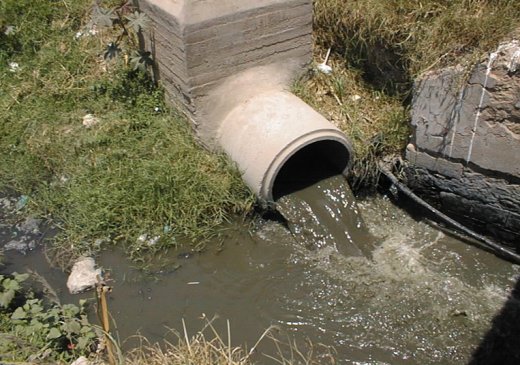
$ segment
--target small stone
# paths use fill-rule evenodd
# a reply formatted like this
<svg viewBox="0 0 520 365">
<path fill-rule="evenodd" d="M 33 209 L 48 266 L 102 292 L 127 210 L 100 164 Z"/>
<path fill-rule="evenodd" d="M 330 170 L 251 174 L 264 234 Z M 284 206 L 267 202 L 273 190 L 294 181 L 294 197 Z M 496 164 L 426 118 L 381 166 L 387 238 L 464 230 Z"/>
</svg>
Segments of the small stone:
<svg viewBox="0 0 520 365">
<path fill-rule="evenodd" d="M 410 143 L 406 146 L 406 150 L 410 151 L 411 152 L 416 152 L 416 149 L 414 144 Z"/>
<path fill-rule="evenodd" d="M 83 257 L 77 260 L 74 265 L 67 281 L 67 286 L 71 294 L 77 294 L 94 288 L 97 282 L 102 279 L 102 270 L 96 267 L 95 260 L 91 257 Z"/>
<path fill-rule="evenodd" d="M 362 98 L 361 96 L 356 94 L 356 95 L 351 96 L 351 100 L 354 101 L 358 101 Z"/>
</svg>

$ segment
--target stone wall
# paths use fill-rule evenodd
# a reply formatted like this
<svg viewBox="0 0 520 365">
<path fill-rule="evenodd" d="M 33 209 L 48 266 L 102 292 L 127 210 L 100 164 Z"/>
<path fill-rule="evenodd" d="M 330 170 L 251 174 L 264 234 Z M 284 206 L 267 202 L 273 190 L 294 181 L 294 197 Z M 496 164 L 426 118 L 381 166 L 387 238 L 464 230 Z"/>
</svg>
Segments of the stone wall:
<svg viewBox="0 0 520 365">
<path fill-rule="evenodd" d="M 435 203 L 444 211 L 484 233 L 488 233 L 504 241 L 520 246 L 520 42 L 512 41 L 503 44 L 482 63 L 478 64 L 467 77 L 462 67 L 452 67 L 426 74 L 416 83 L 412 113 L 413 139 L 407 150 L 407 175 L 409 185 Z"/>
</svg>

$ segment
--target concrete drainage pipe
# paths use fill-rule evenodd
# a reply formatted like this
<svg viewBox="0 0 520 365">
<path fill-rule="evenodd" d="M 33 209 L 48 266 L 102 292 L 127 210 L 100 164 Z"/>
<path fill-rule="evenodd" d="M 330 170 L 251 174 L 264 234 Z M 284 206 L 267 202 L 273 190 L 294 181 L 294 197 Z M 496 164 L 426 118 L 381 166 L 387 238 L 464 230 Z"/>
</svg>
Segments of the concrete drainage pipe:
<svg viewBox="0 0 520 365">
<path fill-rule="evenodd" d="M 322 116 L 299 98 L 289 92 L 276 90 L 265 92 L 249 99 L 233 108 L 221 124 L 219 131 L 219 143 L 224 150 L 237 164 L 242 173 L 244 180 L 259 198 L 268 201 L 273 201 L 284 195 L 307 186 L 333 175 L 345 174 L 350 166 L 352 147 L 345 135 Z"/>
</svg>

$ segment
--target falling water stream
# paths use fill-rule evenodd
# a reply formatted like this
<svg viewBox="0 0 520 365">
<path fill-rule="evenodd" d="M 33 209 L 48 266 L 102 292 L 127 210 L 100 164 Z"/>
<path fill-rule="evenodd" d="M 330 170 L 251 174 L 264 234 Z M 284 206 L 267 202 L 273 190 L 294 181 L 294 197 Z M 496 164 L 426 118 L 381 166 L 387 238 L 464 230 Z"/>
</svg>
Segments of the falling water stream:
<svg viewBox="0 0 520 365">
<path fill-rule="evenodd" d="M 518 278 L 519 268 L 450 236 L 411 216 L 396 206 L 387 198 L 380 196 L 360 200 L 356 206 L 346 183 L 333 178 L 279 200 L 279 209 L 287 219 L 287 224 L 258 218 L 251 222 L 231 222 L 217 240 L 203 253 L 188 253 L 180 249 L 162 253 L 149 263 L 147 270 L 139 269 L 126 259 L 123 251 L 107 250 L 97 260 L 111 275 L 113 290 L 109 298 L 109 307 L 117 325 L 117 334 L 122 341 L 137 333 L 153 341 L 172 340 L 171 330 L 181 331 L 183 318 L 192 335 L 204 325 L 202 318 L 219 317 L 214 321 L 218 330 L 227 333 L 226 320 L 230 322 L 232 343 L 252 347 L 266 328 L 274 324 L 281 331 L 275 335 L 283 341 L 293 341 L 302 348 L 307 340 L 334 348 L 337 364 L 466 364 L 492 325 L 493 317 L 501 310 Z M 7 253 L 5 271 L 37 270 L 59 292 L 63 302 L 75 302 L 92 294 L 73 297 L 66 293 L 64 274 L 48 266 L 36 249 L 24 256 L 11 251 Z M 272 363 L 261 353 L 271 353 L 277 349 L 266 339 L 258 352 L 256 360 L 261 364 Z M 6 242 L 12 232 L 0 229 L 0 242 Z M 135 344 L 137 340 L 129 338 L 124 346 Z"/>
<path fill-rule="evenodd" d="M 373 249 L 373 239 L 368 231 L 357 206 L 355 199 L 346 180 L 341 174 L 322 180 L 315 184 L 282 197 L 277 202 L 277 209 L 287 221 L 290 230 L 297 241 L 307 248 L 313 250 L 333 247 L 340 253 L 346 256 L 361 256 L 370 257 Z"/>
</svg>

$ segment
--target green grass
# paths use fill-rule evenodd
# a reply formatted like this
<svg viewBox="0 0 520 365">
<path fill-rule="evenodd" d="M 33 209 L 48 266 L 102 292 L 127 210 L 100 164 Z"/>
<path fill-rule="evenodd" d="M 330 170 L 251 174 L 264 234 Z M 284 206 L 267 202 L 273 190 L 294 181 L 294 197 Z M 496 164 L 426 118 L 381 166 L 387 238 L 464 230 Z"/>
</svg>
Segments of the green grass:
<svg viewBox="0 0 520 365">
<path fill-rule="evenodd" d="M 207 153 L 194 142 L 185 120 L 164 105 L 162 92 L 145 76 L 130 70 L 123 59 L 106 63 L 101 55 L 114 34 L 101 28 L 96 36 L 74 37 L 88 21 L 88 4 L 79 0 L 48 1 L 4 0 L 0 4 L 0 184 L 0 190 L 13 189 L 31 197 L 29 208 L 41 215 L 50 216 L 61 229 L 55 245 L 57 255 L 65 262 L 73 256 L 101 248 L 99 242 L 126 242 L 132 255 L 150 247 L 136 238 L 144 234 L 163 237 L 154 248 L 175 244 L 181 239 L 199 243 L 234 213 L 244 213 L 250 209 L 254 199 L 234 168 L 224 157 Z M 445 0 L 418 1 L 406 0 L 361 0 L 357 1 L 315 0 L 316 62 L 321 62 L 326 49 L 332 47 L 331 63 L 335 70 L 331 77 L 315 73 L 295 85 L 295 92 L 327 116 L 350 136 L 355 145 L 354 184 L 373 185 L 377 178 L 376 161 L 384 156 L 401 153 L 408 137 L 408 111 L 412 81 L 420 72 L 456 63 L 472 62 L 491 50 L 520 23 L 520 5 L 519 1 Z M 86 114 L 93 114 L 100 122 L 91 128 L 83 127 L 82 120 Z M 130 53 L 129 44 L 121 43 L 124 52 Z M 14 61 L 20 66 L 14 73 L 10 69 Z"/>
<path fill-rule="evenodd" d="M 242 182 L 234 166 L 223 156 L 208 153 L 195 143 L 183 117 L 165 107 L 162 91 L 155 86 L 146 75 L 129 69 L 122 59 L 105 63 L 101 54 L 110 37 L 108 32 L 76 39 L 75 35 L 87 20 L 88 9 L 83 1 L 75 0 L 34 2 L 30 0 L 5 0 L 0 3 L 0 111 L 0 189 L 13 189 L 30 197 L 29 208 L 38 214 L 51 217 L 61 229 L 53 248 L 62 265 L 78 254 L 98 250 L 100 246 L 92 244 L 99 238 L 107 242 L 124 241 L 132 254 L 148 248 L 146 243 L 136 240 L 141 235 L 162 236 L 155 248 L 176 244 L 181 238 L 198 244 L 233 214 L 247 212 L 253 203 L 253 196 Z M 88 129 L 82 123 L 85 114 L 93 114 L 100 122 Z M 16 62 L 21 67 L 15 72 L 11 72 L 9 62 Z M 5 35 L 6 26 L 14 26 L 15 32 Z"/>
</svg>

